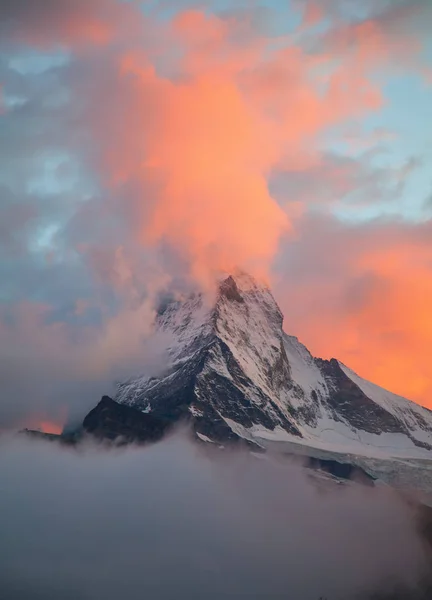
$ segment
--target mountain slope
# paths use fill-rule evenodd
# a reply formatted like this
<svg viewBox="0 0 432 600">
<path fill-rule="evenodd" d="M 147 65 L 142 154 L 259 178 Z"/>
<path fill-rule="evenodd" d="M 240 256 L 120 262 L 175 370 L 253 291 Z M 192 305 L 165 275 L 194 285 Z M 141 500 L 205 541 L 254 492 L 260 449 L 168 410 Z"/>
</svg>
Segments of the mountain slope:
<svg viewBox="0 0 432 600">
<path fill-rule="evenodd" d="M 168 350 L 171 361 L 170 369 L 159 378 L 138 377 L 119 385 L 116 402 L 173 422 L 183 420 L 189 421 L 200 439 L 219 443 L 244 439 L 260 444 L 265 440 L 282 440 L 362 454 L 385 454 L 395 456 L 428 456 L 432 446 L 432 413 L 361 378 L 335 358 L 328 361 L 314 358 L 296 338 L 285 334 L 282 328 L 283 316 L 269 289 L 244 273 L 226 278 L 221 284 L 214 302 L 208 303 L 202 295 L 194 294 L 182 300 L 166 302 L 159 312 L 156 325 L 159 330 L 170 336 L 172 342 Z"/>
</svg>

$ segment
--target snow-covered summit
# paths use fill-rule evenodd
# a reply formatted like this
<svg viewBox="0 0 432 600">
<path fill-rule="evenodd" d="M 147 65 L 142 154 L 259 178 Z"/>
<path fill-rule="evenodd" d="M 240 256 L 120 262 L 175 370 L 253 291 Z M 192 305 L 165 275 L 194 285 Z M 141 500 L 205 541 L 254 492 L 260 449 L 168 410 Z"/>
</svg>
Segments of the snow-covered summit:
<svg viewBox="0 0 432 600">
<path fill-rule="evenodd" d="M 204 295 L 196 293 L 184 298 L 165 302 L 158 312 L 156 327 L 171 339 L 168 351 L 171 361 L 168 371 L 158 378 L 137 377 L 119 386 L 115 402 L 174 421 L 184 419 L 189 421 L 199 438 L 220 443 L 229 440 L 244 439 L 258 444 L 265 440 L 284 440 L 360 454 L 381 454 L 397 456 L 432 456 L 432 412 L 366 381 L 335 359 L 329 361 L 315 358 L 297 338 L 283 332 L 283 316 L 268 286 L 242 272 L 222 279 L 212 303 Z"/>
</svg>

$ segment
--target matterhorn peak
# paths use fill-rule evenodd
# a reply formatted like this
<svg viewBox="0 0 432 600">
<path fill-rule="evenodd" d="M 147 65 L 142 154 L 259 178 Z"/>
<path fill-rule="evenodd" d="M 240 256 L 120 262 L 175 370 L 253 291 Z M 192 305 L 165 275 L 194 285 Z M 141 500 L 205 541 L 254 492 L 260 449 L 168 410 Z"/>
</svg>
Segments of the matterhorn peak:
<svg viewBox="0 0 432 600">
<path fill-rule="evenodd" d="M 219 286 L 228 280 L 234 282 L 240 291 L 262 290 L 265 289 L 270 290 L 270 285 L 266 277 L 261 274 L 249 272 L 239 267 L 235 267 L 229 271 L 220 271 L 217 276 L 216 279 Z"/>
<path fill-rule="evenodd" d="M 239 269 L 219 279 L 216 294 L 210 302 L 202 292 L 166 301 L 158 312 L 156 326 L 169 340 L 167 351 L 169 363 L 160 377 L 137 377 L 119 386 L 114 399 L 116 403 L 172 422 L 187 421 L 199 439 L 219 444 L 242 440 L 262 446 L 272 441 L 301 444 L 339 452 L 410 457 L 424 456 L 432 450 L 432 412 L 364 380 L 336 359 L 326 360 L 315 358 L 296 337 L 287 335 L 283 330 L 283 315 L 267 284 Z"/>
<path fill-rule="evenodd" d="M 216 301 L 216 306 L 220 305 L 223 300 L 235 302 L 245 305 L 243 308 L 244 318 L 247 322 L 251 316 L 253 307 L 261 311 L 261 317 L 265 316 L 276 322 L 277 327 L 282 327 L 282 322 L 283 318 L 282 313 L 273 296 L 268 284 L 262 280 L 257 279 L 243 271 L 237 271 L 220 281 Z M 233 310 L 233 306 L 230 306 L 228 310 Z M 241 310 L 240 306 L 235 308 Z"/>
</svg>

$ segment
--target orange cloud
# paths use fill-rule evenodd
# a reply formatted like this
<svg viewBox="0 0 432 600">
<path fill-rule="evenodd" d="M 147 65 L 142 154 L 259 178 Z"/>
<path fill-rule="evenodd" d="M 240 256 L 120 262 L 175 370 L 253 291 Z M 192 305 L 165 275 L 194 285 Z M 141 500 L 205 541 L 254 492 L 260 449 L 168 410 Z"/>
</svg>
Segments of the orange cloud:
<svg viewBox="0 0 432 600">
<path fill-rule="evenodd" d="M 254 30 L 251 20 L 244 13 L 223 18 L 198 11 L 182 11 L 170 23 L 152 22 L 153 34 L 145 36 L 145 47 L 137 43 L 137 30 L 151 32 L 147 20 L 130 5 L 103 0 L 88 5 L 80 0 L 74 9 L 51 10 L 48 17 L 58 23 L 54 38 L 72 40 L 76 52 L 89 41 L 105 44 L 114 36 L 117 42 L 101 64 L 113 82 L 98 94 L 93 72 L 86 88 L 77 90 L 81 96 L 94 95 L 95 99 L 87 124 L 101 148 L 104 180 L 118 191 L 126 186 L 133 187 L 136 198 L 131 236 L 135 233 L 145 247 L 168 243 L 191 267 L 192 274 L 202 282 L 219 269 L 229 270 L 235 265 L 264 274 L 276 254 L 281 237 L 292 230 L 289 216 L 272 197 L 268 188 L 269 175 L 279 167 L 305 171 L 319 160 L 316 137 L 331 126 L 380 108 L 384 101 L 380 88 L 369 77 L 370 66 L 391 56 L 393 47 L 380 24 L 370 21 L 340 28 L 324 45 L 320 53 L 310 54 L 294 43 L 292 38 L 265 38 Z M 312 25 L 326 15 L 318 1 L 307 5 L 305 20 Z M 35 36 L 42 30 L 35 27 Z"/>
<path fill-rule="evenodd" d="M 294 282 L 286 279 L 279 291 L 280 301 L 286 315 L 285 330 L 298 336 L 316 356 L 335 357 L 343 361 L 361 375 L 395 392 L 432 408 L 432 383 L 430 367 L 432 340 L 432 248 L 427 237 L 430 227 L 414 227 L 406 232 L 399 228 L 390 231 L 383 225 L 370 230 L 354 230 L 342 233 L 338 230 L 321 230 L 322 240 L 302 251 L 310 255 L 299 259 L 298 269 L 305 272 L 296 276 Z M 292 252 L 302 252 L 301 246 Z"/>
<path fill-rule="evenodd" d="M 408 397 L 424 403 L 432 409 L 432 387 L 430 362 L 432 342 L 432 247 L 418 247 L 418 245 L 406 245 L 395 241 L 395 245 L 380 252 L 365 253 L 359 258 L 357 266 L 358 270 L 373 272 L 378 279 L 385 284 L 370 295 L 366 304 L 348 316 L 346 322 L 349 329 L 356 331 L 359 338 L 359 346 L 363 351 L 356 361 L 358 368 L 375 381 Z"/>
<path fill-rule="evenodd" d="M 257 273 L 265 273 L 277 251 L 280 238 L 291 230 L 289 218 L 268 191 L 268 178 L 273 170 L 288 164 L 291 169 L 306 170 L 314 159 L 314 142 L 319 134 L 332 125 L 380 107 L 382 103 L 381 91 L 368 78 L 357 57 L 336 65 L 328 55 L 310 56 L 287 40 L 275 47 L 273 41 L 257 35 L 248 22 L 233 18 L 225 19 L 195 11 L 189 11 L 179 15 L 162 33 L 170 39 L 178 57 L 174 59 L 168 47 L 156 51 L 122 53 L 117 60 L 116 98 L 122 98 L 114 107 L 109 97 L 95 112 L 92 124 L 104 148 L 103 163 L 107 180 L 114 186 L 123 186 L 132 181 L 139 190 L 135 223 L 144 246 L 168 242 L 190 265 L 193 275 L 202 282 L 217 269 L 229 270 L 237 265 Z"/>
<path fill-rule="evenodd" d="M 61 419 L 57 421 L 47 420 L 41 420 L 36 417 L 30 419 L 26 419 L 22 427 L 27 429 L 39 431 L 46 433 L 61 435 L 66 421 L 66 419 Z"/>
<path fill-rule="evenodd" d="M 44 421 L 40 423 L 38 427 L 42 432 L 46 433 L 50 433 L 59 435 L 63 432 L 64 423 L 56 423 L 49 421 Z"/>
</svg>

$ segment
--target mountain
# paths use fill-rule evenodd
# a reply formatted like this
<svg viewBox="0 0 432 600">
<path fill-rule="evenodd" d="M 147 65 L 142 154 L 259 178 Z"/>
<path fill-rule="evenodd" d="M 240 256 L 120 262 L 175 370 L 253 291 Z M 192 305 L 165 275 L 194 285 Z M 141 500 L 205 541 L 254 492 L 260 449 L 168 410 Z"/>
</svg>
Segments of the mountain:
<svg viewBox="0 0 432 600">
<path fill-rule="evenodd" d="M 135 414 L 139 428 L 144 427 L 140 440 L 146 437 L 143 415 L 152 418 L 149 431 L 156 428 L 152 435 L 157 437 L 168 423 L 187 421 L 200 440 L 220 444 L 239 441 L 263 447 L 274 442 L 288 442 L 327 450 L 372 456 L 394 456 L 414 458 L 432 458 L 432 412 L 363 379 L 336 359 L 326 360 L 315 358 L 299 340 L 283 332 L 283 316 L 269 288 L 241 272 L 220 282 L 214 302 L 209 302 L 204 295 L 196 293 L 180 300 L 173 299 L 162 303 L 157 315 L 156 328 L 171 340 L 168 350 L 170 366 L 160 377 L 137 377 L 121 384 L 112 404 L 94 409 L 84 422 L 84 429 L 89 431 L 110 432 L 109 437 L 118 433 L 132 439 L 135 435 L 130 430 Z"/>
<path fill-rule="evenodd" d="M 169 430 L 173 423 L 163 418 L 159 418 L 150 414 L 144 413 L 119 404 L 107 396 L 103 396 L 98 405 L 88 413 L 83 422 L 83 430 L 100 439 L 105 439 L 113 441 L 118 440 L 125 444 L 131 442 L 155 442 L 160 440 Z"/>
</svg>

